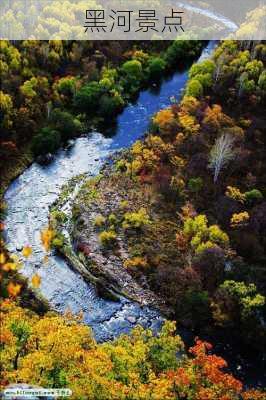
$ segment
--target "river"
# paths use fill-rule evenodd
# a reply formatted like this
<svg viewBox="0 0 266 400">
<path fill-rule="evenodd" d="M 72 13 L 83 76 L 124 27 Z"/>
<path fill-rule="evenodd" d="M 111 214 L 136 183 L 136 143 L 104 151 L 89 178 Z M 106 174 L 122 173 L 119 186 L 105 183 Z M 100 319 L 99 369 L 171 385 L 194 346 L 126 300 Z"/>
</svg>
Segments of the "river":
<svg viewBox="0 0 266 400">
<path fill-rule="evenodd" d="M 10 252 L 17 254 L 21 257 L 21 248 L 26 245 L 30 245 L 34 251 L 30 259 L 23 259 L 22 274 L 28 277 L 37 272 L 41 278 L 40 293 L 46 298 L 54 309 L 60 312 L 70 311 L 74 313 L 83 312 L 84 322 L 92 327 L 96 339 L 102 341 L 110 339 L 122 333 L 129 332 L 136 323 L 157 330 L 161 324 L 163 320 L 158 311 L 140 305 L 123 298 L 118 303 L 105 300 L 97 296 L 94 286 L 85 282 L 81 276 L 69 268 L 64 260 L 52 253 L 45 264 L 43 261 L 45 254 L 40 238 L 40 233 L 48 224 L 49 207 L 55 200 L 60 192 L 61 187 L 73 177 L 85 173 L 89 175 L 96 175 L 107 158 L 115 151 L 129 146 L 147 131 L 151 116 L 159 110 L 170 105 L 172 96 L 179 100 L 188 77 L 188 70 L 181 72 L 177 72 L 169 78 L 163 81 L 160 87 L 147 90 L 141 92 L 137 101 L 127 107 L 117 120 L 115 135 L 111 138 L 107 138 L 98 132 L 89 133 L 86 137 L 78 138 L 72 148 L 68 150 L 61 149 L 56 156 L 55 160 L 48 166 L 44 166 L 34 163 L 11 184 L 5 195 L 8 208 L 8 214 L 5 222 L 7 247 Z M 203 52 L 200 60 L 210 56 L 215 44 L 211 42 Z"/>
</svg>

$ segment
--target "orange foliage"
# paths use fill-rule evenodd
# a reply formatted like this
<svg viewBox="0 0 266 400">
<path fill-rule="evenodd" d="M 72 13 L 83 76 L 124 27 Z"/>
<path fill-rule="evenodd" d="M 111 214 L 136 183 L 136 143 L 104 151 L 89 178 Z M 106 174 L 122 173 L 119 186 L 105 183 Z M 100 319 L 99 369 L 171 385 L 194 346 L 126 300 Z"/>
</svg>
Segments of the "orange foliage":
<svg viewBox="0 0 266 400">
<path fill-rule="evenodd" d="M 15 297 L 20 293 L 21 289 L 21 285 L 11 282 L 7 285 L 7 290 L 9 295 L 11 296 L 9 297 Z"/>
</svg>

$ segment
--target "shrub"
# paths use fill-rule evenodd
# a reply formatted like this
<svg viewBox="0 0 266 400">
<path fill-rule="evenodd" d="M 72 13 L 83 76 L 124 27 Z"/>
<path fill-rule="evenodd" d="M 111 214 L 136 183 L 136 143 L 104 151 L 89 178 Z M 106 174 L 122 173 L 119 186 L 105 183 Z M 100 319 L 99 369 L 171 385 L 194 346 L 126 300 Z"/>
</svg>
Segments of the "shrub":
<svg viewBox="0 0 266 400">
<path fill-rule="evenodd" d="M 166 63 L 162 58 L 158 57 L 152 57 L 148 62 L 148 70 L 149 78 L 152 80 L 160 80 L 164 72 L 166 65 Z"/>
<path fill-rule="evenodd" d="M 125 209 L 127 208 L 129 204 L 127 200 L 122 200 L 120 203 L 120 208 Z"/>
<path fill-rule="evenodd" d="M 206 60 L 201 63 L 195 64 L 191 67 L 189 74 L 189 79 L 191 80 L 195 80 L 199 81 L 203 88 L 208 88 L 212 86 L 212 76 L 215 69 L 215 63 L 211 60 Z"/>
<path fill-rule="evenodd" d="M 124 266 L 127 268 L 132 269 L 144 269 L 148 266 L 146 258 L 141 257 L 137 256 L 130 259 L 128 259 L 124 262 Z"/>
<path fill-rule="evenodd" d="M 51 217 L 55 219 L 56 221 L 60 223 L 64 223 L 66 222 L 68 218 L 66 214 L 64 212 L 57 210 L 51 212 Z"/>
<path fill-rule="evenodd" d="M 104 225 L 106 221 L 105 217 L 100 214 L 96 216 L 94 220 L 94 226 L 99 227 L 103 226 Z"/>
<path fill-rule="evenodd" d="M 245 199 L 245 194 L 242 194 L 240 190 L 238 188 L 234 187 L 228 186 L 226 192 L 226 196 L 232 199 L 241 203 L 244 203 Z"/>
<path fill-rule="evenodd" d="M 132 228 L 136 229 L 140 229 L 146 225 L 150 224 L 151 222 L 149 216 L 144 208 L 141 208 L 139 211 L 130 213 L 129 212 L 124 215 L 124 220 L 122 225 L 124 229 L 128 229 Z"/>
<path fill-rule="evenodd" d="M 91 113 L 97 111 L 99 104 L 99 99 L 104 92 L 103 88 L 98 82 L 94 81 L 86 85 L 81 88 L 77 93 L 74 98 L 74 106 L 79 110 L 87 113 Z"/>
<path fill-rule="evenodd" d="M 112 245 L 116 242 L 117 236 L 115 232 L 111 230 L 107 231 L 104 231 L 100 233 L 99 238 L 100 242 L 103 246 L 108 247 Z"/>
<path fill-rule="evenodd" d="M 196 253 L 200 253 L 206 250 L 216 246 L 225 247 L 229 244 L 229 238 L 227 234 L 220 229 L 218 225 L 211 225 L 209 228 L 207 224 L 208 222 L 206 215 L 199 215 L 194 218 L 187 218 L 184 223 L 183 232 L 185 236 L 189 241 L 190 239 L 190 244 L 195 252 Z"/>
<path fill-rule="evenodd" d="M 188 187 L 190 191 L 194 192 L 198 192 L 202 189 L 203 185 L 203 182 L 202 178 L 198 177 L 199 178 L 191 178 L 188 183 Z"/>
<path fill-rule="evenodd" d="M 164 128 L 173 123 L 175 119 L 174 114 L 171 108 L 165 108 L 167 109 L 160 110 L 153 118 L 153 122 L 158 126 L 161 128 Z"/>
<path fill-rule="evenodd" d="M 200 232 L 203 234 L 207 232 L 207 217 L 204 215 L 199 215 L 194 218 L 187 218 L 184 223 L 184 227 L 183 230 L 185 235 L 189 237 L 192 237 L 199 232 Z"/>
<path fill-rule="evenodd" d="M 262 91 L 265 97 L 266 89 L 266 71 L 264 70 L 261 74 L 258 81 L 258 85 L 259 87 Z"/>
<path fill-rule="evenodd" d="M 235 213 L 231 218 L 231 219 L 230 223 L 232 227 L 238 227 L 246 225 L 248 222 L 250 217 L 248 213 L 249 212 L 243 212 L 239 213 Z"/>
<path fill-rule="evenodd" d="M 199 244 L 198 244 L 195 250 L 195 252 L 198 256 L 199 255 L 203 253 L 208 250 L 215 249 L 217 248 L 216 244 L 211 241 L 205 241 L 207 242 L 203 242 Z"/>
<path fill-rule="evenodd" d="M 74 94 L 77 80 L 76 79 L 75 77 L 71 76 L 65 76 L 67 77 L 63 77 L 57 81 L 54 85 L 54 88 L 58 90 L 58 92 L 64 94 L 62 95 L 71 96 Z"/>
<path fill-rule="evenodd" d="M 250 191 L 245 193 L 245 197 L 246 201 L 251 202 L 258 200 L 262 200 L 263 199 L 263 195 L 258 189 L 254 189 Z"/>
<path fill-rule="evenodd" d="M 64 139 L 65 140 L 81 133 L 83 128 L 81 123 L 78 119 L 73 117 L 73 115 L 68 112 L 60 110 L 61 109 L 55 109 L 51 114 L 51 121 L 56 130 L 60 132 L 62 139 Z"/>
<path fill-rule="evenodd" d="M 119 160 L 115 163 L 115 167 L 116 171 L 122 172 L 126 172 L 127 171 L 127 167 L 128 163 L 125 159 L 121 159 Z"/>
<path fill-rule="evenodd" d="M 240 323 L 243 323 L 242 327 L 244 335 L 248 331 L 250 335 L 257 335 L 259 328 L 263 330 L 262 323 L 260 319 L 265 305 L 265 297 L 258 293 L 256 285 L 252 284 L 246 284 L 243 282 L 239 282 L 232 280 L 224 282 L 219 288 L 216 294 L 213 304 L 213 317 L 221 326 L 231 324 L 235 324 L 239 328 Z"/>
<path fill-rule="evenodd" d="M 187 85 L 185 94 L 187 95 L 185 96 L 191 96 L 196 98 L 200 98 L 203 94 L 203 87 L 199 80 L 195 79 L 192 79 Z"/>
<path fill-rule="evenodd" d="M 35 156 L 40 155 L 44 155 L 48 153 L 53 153 L 59 148 L 60 144 L 61 137 L 59 132 L 48 127 L 44 127 L 46 128 L 42 128 L 40 132 L 35 136 L 34 137 L 32 141 L 32 150 Z"/>
<path fill-rule="evenodd" d="M 56 233 L 56 235 L 53 239 L 51 244 L 53 248 L 59 249 L 63 247 L 65 240 L 65 239 L 64 235 L 60 233 Z"/>
<path fill-rule="evenodd" d="M 108 218 L 109 223 L 112 225 L 116 225 L 118 222 L 117 218 L 115 214 L 110 214 Z"/>
<path fill-rule="evenodd" d="M 99 113 L 105 117 L 106 118 L 114 118 L 122 109 L 124 104 L 123 100 L 121 96 L 112 96 L 105 94 L 100 98 L 99 103 Z"/>
<path fill-rule="evenodd" d="M 139 80 L 141 80 L 143 76 L 142 65 L 140 61 L 136 60 L 128 60 L 130 61 L 126 61 L 122 66 L 122 70 L 128 79 Z"/>
<path fill-rule="evenodd" d="M 184 295 L 181 308 L 182 317 L 189 321 L 190 326 L 195 327 L 200 326 L 206 324 L 211 315 L 210 312 L 210 300 L 207 291 L 202 291 L 190 289 L 189 288 Z"/>
<path fill-rule="evenodd" d="M 217 225 L 213 225 L 209 227 L 208 231 L 209 235 L 209 239 L 213 242 L 221 246 L 226 245 L 229 243 L 229 239 L 227 234 L 221 230 L 219 226 Z"/>
<path fill-rule="evenodd" d="M 200 74 L 207 74 L 207 73 L 212 75 L 214 72 L 216 67 L 215 63 L 211 60 L 206 60 L 200 63 L 193 64 L 189 72 L 189 78 L 193 78 Z"/>
<path fill-rule="evenodd" d="M 195 98 L 191 96 L 185 96 L 182 100 L 181 104 L 183 109 L 186 111 L 184 112 L 191 115 L 195 115 L 198 110 L 200 102 Z"/>
<path fill-rule="evenodd" d="M 193 267 L 195 271 L 199 274 L 203 287 L 211 293 L 216 289 L 218 285 L 224 281 L 224 275 L 226 259 L 224 250 L 217 246 L 213 247 L 209 248 L 205 248 L 203 252 L 203 248 L 197 255 L 197 256 L 193 262 Z"/>
<path fill-rule="evenodd" d="M 169 67 L 173 67 L 179 63 L 183 62 L 184 60 L 188 60 L 193 57 L 197 54 L 199 54 L 199 51 L 202 45 L 202 44 L 199 40 L 198 42 L 186 40 L 177 40 L 172 42 L 172 43 L 167 49 L 165 53 L 165 60 L 169 66 Z"/>
</svg>

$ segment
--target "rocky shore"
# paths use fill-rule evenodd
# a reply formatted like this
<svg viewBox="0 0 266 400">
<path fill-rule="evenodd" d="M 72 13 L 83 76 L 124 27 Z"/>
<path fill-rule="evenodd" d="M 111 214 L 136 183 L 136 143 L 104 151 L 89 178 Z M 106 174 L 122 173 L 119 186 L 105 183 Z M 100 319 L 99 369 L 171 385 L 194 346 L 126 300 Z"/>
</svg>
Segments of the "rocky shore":
<svg viewBox="0 0 266 400">
<path fill-rule="evenodd" d="M 170 316 L 172 311 L 159 296 L 150 289 L 144 275 L 136 277 L 126 266 L 132 251 L 132 238 L 138 242 L 146 228 L 138 229 L 130 229 L 130 241 L 127 231 L 121 227 L 123 216 L 128 210 L 133 211 L 142 207 L 150 199 L 138 199 L 138 192 L 134 190 L 128 192 L 126 187 L 120 187 L 119 178 L 116 174 L 113 166 L 105 165 L 100 174 L 95 178 L 81 176 L 71 181 L 63 189 L 60 196 L 51 208 L 50 217 L 50 223 L 55 232 L 54 246 L 59 254 L 64 257 L 70 267 L 79 273 L 86 281 L 94 284 L 100 297 L 119 302 L 121 296 L 137 302 L 141 305 L 152 307 L 159 310 L 166 316 Z M 116 232 L 116 237 L 113 243 L 101 244 L 101 233 L 111 229 Z M 130 178 L 127 184 L 132 185 Z"/>
</svg>

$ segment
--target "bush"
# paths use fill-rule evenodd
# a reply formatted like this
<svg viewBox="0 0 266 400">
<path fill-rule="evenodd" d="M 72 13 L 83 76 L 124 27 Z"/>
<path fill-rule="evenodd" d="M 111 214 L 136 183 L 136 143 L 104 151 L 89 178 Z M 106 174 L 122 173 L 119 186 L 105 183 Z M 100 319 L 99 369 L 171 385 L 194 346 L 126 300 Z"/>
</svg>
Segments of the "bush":
<svg viewBox="0 0 266 400">
<path fill-rule="evenodd" d="M 112 245 L 116 242 L 117 236 L 115 232 L 111 230 L 107 231 L 105 231 L 101 232 L 99 236 L 100 242 L 103 246 L 108 247 Z"/>
<path fill-rule="evenodd" d="M 127 167 L 128 163 L 125 159 L 121 159 L 119 160 L 115 163 L 115 167 L 116 171 L 122 172 L 126 172 L 127 171 Z"/>
<path fill-rule="evenodd" d="M 221 230 L 219 226 L 217 225 L 213 225 L 209 227 L 208 231 L 209 235 L 209 239 L 213 242 L 221 246 L 226 245 L 229 243 L 229 239 L 227 234 Z"/>
<path fill-rule="evenodd" d="M 185 94 L 188 96 L 191 96 L 196 98 L 200 98 L 203 94 L 203 87 L 201 83 L 196 79 L 191 79 L 187 85 Z"/>
<path fill-rule="evenodd" d="M 145 269 L 149 266 L 148 265 L 146 258 L 141 257 L 137 256 L 130 259 L 127 259 L 124 263 L 125 268 L 132 269 Z"/>
<path fill-rule="evenodd" d="M 248 213 L 248 212 L 244 211 L 246 212 L 234 213 L 231 218 L 230 223 L 232 227 L 241 227 L 247 225 L 249 221 L 250 217 Z"/>
<path fill-rule="evenodd" d="M 58 232 L 52 241 L 52 243 L 51 243 L 53 248 L 58 249 L 62 248 L 64 246 L 65 238 L 63 234 L 59 233 Z"/>
<path fill-rule="evenodd" d="M 41 129 L 40 133 L 39 133 L 33 138 L 32 143 L 32 149 L 33 153 L 35 156 L 40 155 L 44 155 L 48 153 L 53 153 L 59 148 L 61 139 L 61 136 L 59 132 L 55 130 L 48 127 L 46 127 Z"/>
<path fill-rule="evenodd" d="M 158 57 L 154 57 L 150 59 L 149 58 L 148 67 L 148 71 L 149 79 L 154 80 L 159 80 L 161 79 L 163 74 L 166 67 L 166 63 L 162 58 Z"/>
<path fill-rule="evenodd" d="M 180 312 L 183 314 L 182 316 L 185 320 L 189 322 L 190 326 L 194 327 L 198 327 L 206 324 L 211 317 L 210 306 L 210 300 L 207 291 L 201 291 L 190 289 L 184 294 L 182 305 Z"/>
<path fill-rule="evenodd" d="M 129 212 L 124 215 L 124 220 L 122 225 L 124 229 L 128 229 L 132 228 L 136 229 L 140 229 L 146 225 L 150 224 L 151 222 L 146 210 L 142 207 L 139 211 L 130 213 Z"/>
<path fill-rule="evenodd" d="M 202 47 L 202 43 L 201 41 L 183 40 L 175 40 L 167 49 L 165 55 L 165 60 L 169 67 L 173 67 L 182 62 L 187 61 L 196 56 L 196 54 L 200 54 L 200 50 Z"/>
<path fill-rule="evenodd" d="M 66 222 L 68 218 L 66 214 L 65 213 L 61 211 L 56 210 L 51 212 L 51 217 L 55 219 L 56 221 L 60 223 L 64 223 Z"/>
<path fill-rule="evenodd" d="M 251 202 L 258 200 L 262 200 L 263 199 L 263 195 L 259 190 L 255 189 L 254 189 L 250 191 L 245 193 L 245 197 L 246 201 Z"/>
<path fill-rule="evenodd" d="M 105 94 L 100 98 L 99 103 L 99 113 L 104 117 L 114 118 L 122 109 L 124 105 L 124 103 L 121 96 L 112 96 Z"/>
<path fill-rule="evenodd" d="M 241 203 L 244 203 L 245 199 L 246 199 L 245 194 L 241 193 L 241 191 L 236 187 L 228 186 L 226 192 L 226 196 L 232 199 Z"/>
<path fill-rule="evenodd" d="M 142 81 L 144 78 L 143 70 L 142 68 L 142 64 L 137 60 L 132 60 L 125 62 L 122 66 L 121 70 L 124 77 L 125 78 L 122 78 L 120 82 L 122 85 L 126 93 L 132 94 L 136 93 L 139 89 Z"/>
<path fill-rule="evenodd" d="M 208 73 L 213 74 L 216 68 L 214 61 L 210 60 L 205 60 L 205 61 L 198 63 L 194 64 L 191 68 L 189 72 L 189 78 L 192 78 L 198 75 L 199 74 L 204 74 Z"/>
<path fill-rule="evenodd" d="M 195 193 L 200 191 L 201 190 L 203 186 L 203 182 L 202 178 L 198 177 L 199 178 L 191 178 L 188 183 L 188 187 L 190 191 L 195 192 Z"/>
<path fill-rule="evenodd" d="M 194 218 L 187 218 L 184 223 L 183 233 L 188 240 L 190 240 L 190 244 L 197 255 L 206 250 L 210 249 L 217 246 L 226 247 L 229 243 L 229 238 L 227 234 L 220 229 L 218 225 L 211 225 L 209 228 L 207 224 L 208 222 L 206 215 L 199 215 Z"/>
<path fill-rule="evenodd" d="M 127 200 L 122 200 L 120 203 L 120 208 L 123 209 L 124 209 L 128 208 L 129 204 Z"/>
<path fill-rule="evenodd" d="M 244 282 L 239 282 L 232 280 L 227 280 L 219 288 L 216 293 L 212 307 L 213 309 L 213 316 L 217 324 L 227 327 L 232 328 L 232 326 L 239 330 L 243 339 L 247 340 L 246 335 L 247 331 L 249 336 L 248 341 L 253 337 L 255 341 L 264 336 L 265 332 L 265 326 L 263 326 L 263 310 L 265 306 L 265 297 L 258 292 L 255 284 L 247 284 Z"/>
<path fill-rule="evenodd" d="M 54 88 L 58 90 L 58 92 L 66 96 L 71 96 L 74 94 L 77 80 L 76 79 L 74 76 L 65 76 L 67 77 L 63 77 L 60 79 L 54 84 Z"/>
<path fill-rule="evenodd" d="M 102 227 L 105 223 L 106 222 L 106 218 L 100 214 L 96 216 L 94 220 L 94 226 L 98 227 Z"/>
<path fill-rule="evenodd" d="M 143 77 L 142 64 L 137 60 L 132 60 L 125 62 L 122 66 L 122 70 L 126 77 L 131 80 L 131 79 L 136 80 L 141 80 Z"/>
<path fill-rule="evenodd" d="M 211 87 L 213 82 L 213 78 L 212 78 L 215 68 L 215 63 L 211 60 L 206 60 L 201 63 L 195 64 L 191 67 L 189 74 L 189 78 L 191 82 L 191 80 L 196 80 L 200 82 L 204 89 L 207 88 Z"/>
<path fill-rule="evenodd" d="M 65 140 L 70 138 L 81 133 L 82 131 L 82 125 L 80 121 L 76 118 L 72 117 L 74 116 L 68 112 L 59 110 L 60 109 L 55 109 L 51 114 L 51 121 L 56 130 L 60 132 L 62 139 Z"/>
<path fill-rule="evenodd" d="M 116 225 L 118 222 L 117 218 L 115 214 L 110 214 L 108 218 L 108 222 L 112 225 Z"/>
<path fill-rule="evenodd" d="M 99 99 L 102 95 L 105 92 L 103 88 L 98 82 L 94 81 L 86 85 L 81 88 L 77 93 L 74 98 L 74 105 L 79 111 L 89 113 L 87 114 L 97 111 L 99 106 Z"/>
</svg>

